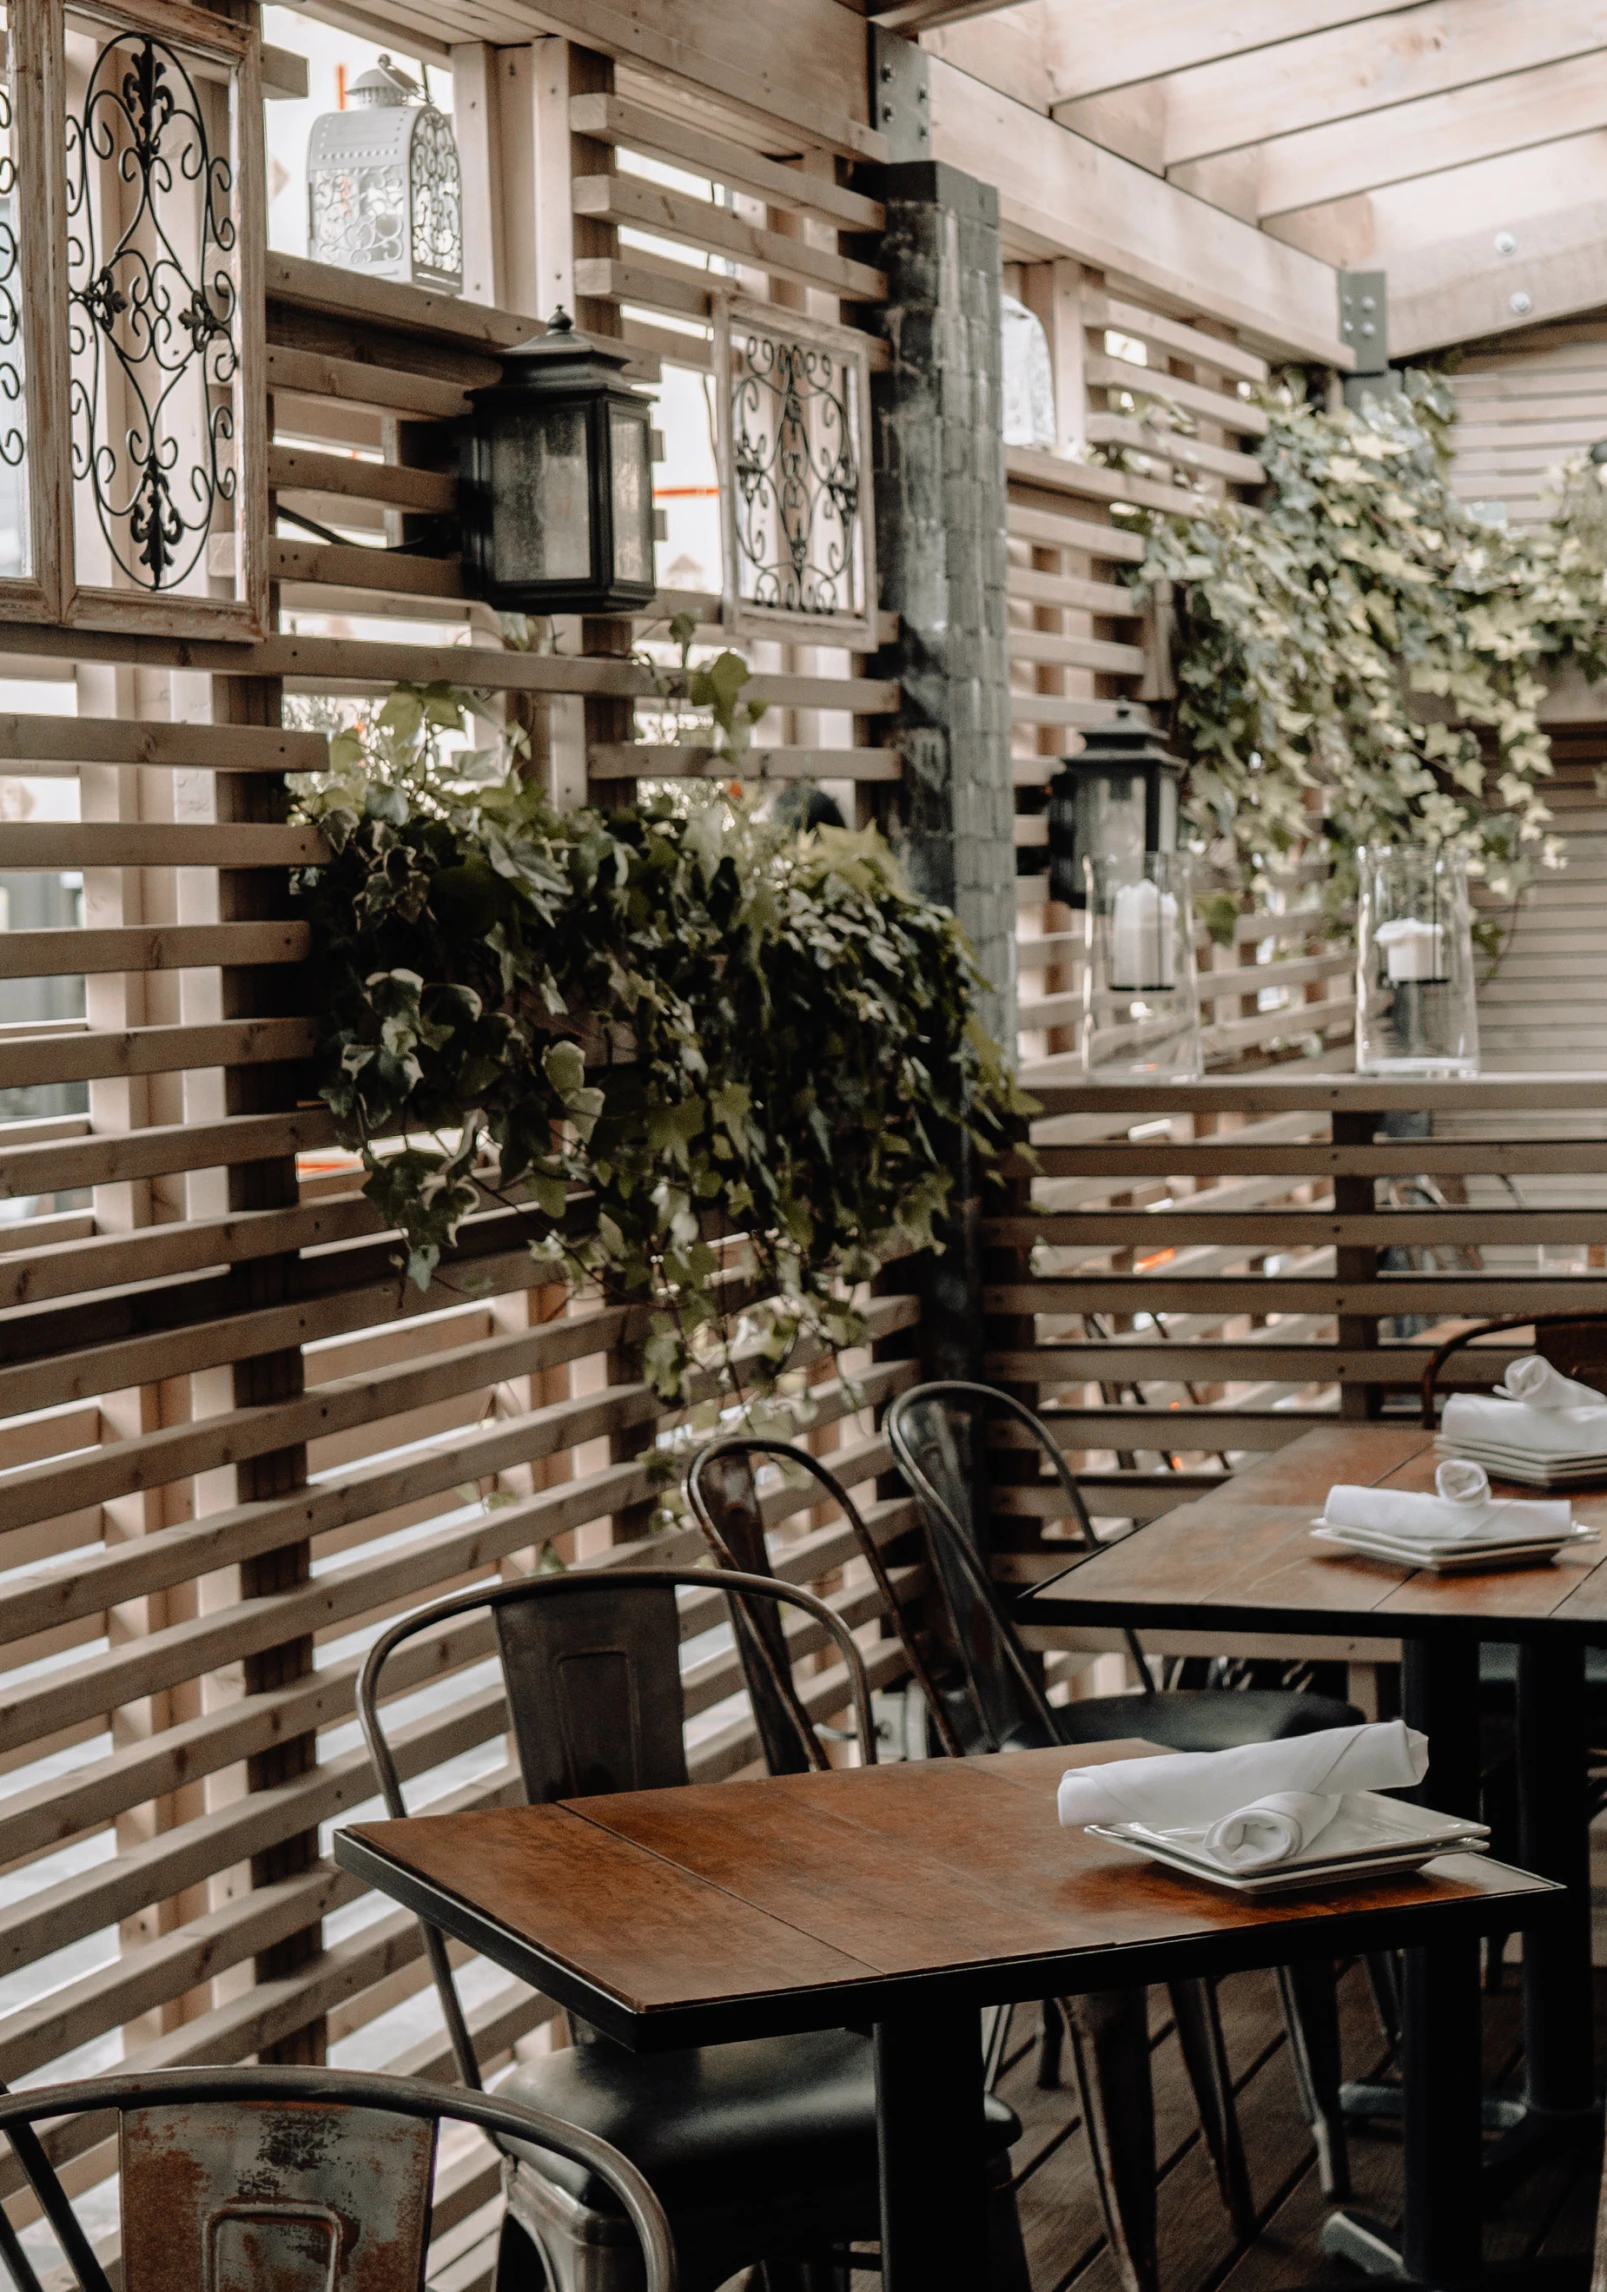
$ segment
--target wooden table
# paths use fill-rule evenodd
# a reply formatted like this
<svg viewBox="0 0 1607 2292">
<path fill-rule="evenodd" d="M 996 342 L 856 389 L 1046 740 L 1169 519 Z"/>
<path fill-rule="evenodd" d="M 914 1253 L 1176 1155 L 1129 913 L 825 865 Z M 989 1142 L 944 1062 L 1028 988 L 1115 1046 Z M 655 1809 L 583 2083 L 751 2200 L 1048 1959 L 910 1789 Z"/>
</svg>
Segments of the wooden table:
<svg viewBox="0 0 1607 2292">
<path fill-rule="evenodd" d="M 1436 2106 L 1415 2118 L 1435 2133 L 1409 2182 L 1414 2252 L 1427 2261 L 1466 2256 L 1467 2192 L 1478 2156 L 1477 1937 L 1526 1927 L 1555 1911 L 1557 1891 L 1542 1880 L 1474 1856 L 1446 1856 L 1413 1878 L 1254 1903 L 1171 1874 L 1057 1824 L 1054 1792 L 1069 1755 L 1056 1750 L 761 1779 L 354 1826 L 335 1835 L 336 1861 L 634 2049 L 654 2051 L 843 2025 L 875 2030 L 884 2276 L 890 2292 L 975 2292 L 984 2279 L 985 2234 L 978 2007 L 1417 1943 L 1436 1973 L 1425 1994 L 1436 2029 Z M 1079 1748 L 1078 1760 L 1147 1755 L 1151 1745 L 1124 1743 Z"/>
<path fill-rule="evenodd" d="M 1479 1647 L 1484 1640 L 1518 1643 L 1519 1854 L 1525 1866 L 1568 1889 L 1568 1905 L 1542 1951 L 1524 1953 L 1528 2126 L 1508 2152 L 1520 2157 L 1563 2124 L 1591 2121 L 1595 2104 L 1591 2038 L 1591 1955 L 1588 1836 L 1584 1795 L 1585 1648 L 1607 1640 L 1607 1498 L 1576 1499 L 1576 1517 L 1604 1530 L 1604 1541 L 1540 1567 L 1448 1578 L 1323 1547 L 1309 1535 L 1330 1485 L 1347 1482 L 1431 1492 L 1437 1460 L 1431 1435 L 1420 1428 L 1338 1423 L 1314 1429 L 1196 1503 L 1177 1508 L 1023 1595 L 1015 1611 L 1023 1622 L 1221 1627 L 1224 1647 L 1236 1631 L 1401 1639 L 1405 1717 L 1429 1735 L 1431 1764 L 1419 1798 L 1449 1813 L 1477 1814 L 1479 1788 Z"/>
</svg>

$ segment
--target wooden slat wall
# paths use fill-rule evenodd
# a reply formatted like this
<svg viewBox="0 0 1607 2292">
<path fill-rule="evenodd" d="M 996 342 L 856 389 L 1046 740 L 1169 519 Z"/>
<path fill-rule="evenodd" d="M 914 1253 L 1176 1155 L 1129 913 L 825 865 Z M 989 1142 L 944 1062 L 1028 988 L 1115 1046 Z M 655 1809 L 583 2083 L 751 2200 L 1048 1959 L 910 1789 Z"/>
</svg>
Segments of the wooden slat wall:
<svg viewBox="0 0 1607 2292">
<path fill-rule="evenodd" d="M 1058 1423 L 1103 1513 L 1140 1519 L 1170 1508 L 1198 1482 L 1293 1436 L 1312 1410 L 1357 1414 L 1410 1393 L 1437 1338 L 1462 1322 L 1511 1312 L 1607 1308 L 1607 1208 L 1602 1191 L 1604 1074 L 1399 1084 L 1305 1068 L 1183 1085 L 1039 1086 L 1038 1173 L 1020 1178 L 1017 1207 L 986 1226 L 997 1269 L 988 1294 L 991 1375 L 1033 1397 Z M 1508 1341 L 1463 1357 L 1451 1382 L 1488 1388 L 1523 1345 Z M 1385 1137 L 1387 1117 L 1432 1112 L 1433 1137 Z M 1029 1543 L 1008 1565 L 1018 1575 L 1048 1563 Z M 1445 1135 L 1477 1123 L 1482 1136 Z"/>
<path fill-rule="evenodd" d="M 488 1211 L 428 1296 L 399 1292 L 387 1241 L 306 1089 L 307 1021 L 135 1009 L 162 950 L 142 932 L 116 982 L 131 1027 L 9 1031 L 0 1045 L 0 1089 L 45 1077 L 154 1078 L 175 1118 L 110 1127 L 104 1113 L 0 1126 L 0 1193 L 32 1214 L 0 1229 L 0 1534 L 7 1578 L 0 1600 L 0 1861 L 11 1876 L 0 1941 L 0 2075 L 11 2081 L 118 2059 L 143 2067 L 290 2051 L 439 2072 L 445 2059 L 412 1920 L 369 1903 L 316 1852 L 328 1823 L 372 1798 L 368 1764 L 351 1724 L 361 1650 L 382 1620 L 440 1591 L 533 1568 L 547 1546 L 569 1562 L 626 1559 L 650 1490 L 641 1454 L 663 1413 L 624 1368 L 631 1329 L 619 1311 L 565 1311 L 528 1254 L 518 1213 Z M 459 1803 L 489 1803 L 512 1788 L 487 1630 L 470 1624 L 400 1666 L 408 1773 Z M 153 879 L 182 908 L 245 870 L 278 882 L 287 831 L 144 819 L 133 847 L 140 866 L 103 871 L 151 899 Z M 890 1459 L 867 1414 L 912 1371 L 866 1360 L 862 1396 L 816 1382 L 816 1422 L 885 1542 L 908 1526 L 907 1507 L 874 1495 Z M 856 1624 L 873 1612 L 846 1535 L 784 1489 L 770 1501 L 786 1574 L 822 1585 Z M 711 1643 L 687 1672 L 698 1774 L 733 1773 L 757 1751 L 729 1648 Z M 549 2008 L 519 1986 L 469 1970 L 475 2024 L 491 2064 L 543 2027 Z M 208 734 L 219 791 L 248 764 L 254 789 L 278 786 L 264 762 L 309 764 L 307 738 L 223 725 Z M 0 826 L 0 870 L 100 862 L 99 824 L 35 832 Z M 810 1708 L 830 1716 L 844 1693 L 809 1626 L 795 1640 Z M 249 960 L 231 968 L 236 1004 L 304 977 Z M 441 2234 L 493 2194 L 485 2158 L 437 2218 Z M 873 1337 L 896 1352 L 915 1306 L 893 1297 L 872 1304 Z M 124 767 L 148 812 L 176 777 L 163 767 Z M 281 1169 L 293 1182 L 282 1202 L 242 1200 L 250 1174 Z M 689 1640 L 721 1620 L 712 1594 L 683 1602 Z M 692 1559 L 697 1537 L 676 1531 L 651 1543 L 654 1559 Z M 70 2179 L 99 2180 L 108 2162 L 98 2147 L 73 2162 Z M 231 1077 L 249 1078 L 264 1112 L 234 1111 Z M 878 1685 L 898 1675 L 895 1647 L 869 1647 Z M 261 1566 L 289 1552 L 302 1561 L 266 1584 Z M 7 950 L 26 976 L 29 934 L 13 933 Z M 127 726 L 126 753 L 141 754 L 145 728 Z"/>
<path fill-rule="evenodd" d="M 304 931 L 287 900 L 287 868 L 317 858 L 317 838 L 285 824 L 284 773 L 318 768 L 323 739 L 276 724 L 284 697 L 362 697 L 441 676 L 488 691 L 527 725 L 559 801 L 627 796 L 639 778 L 720 772 L 706 751 L 648 746 L 637 726 L 653 680 L 628 650 L 677 609 L 719 643 L 718 599 L 666 594 L 631 624 L 561 625 L 554 656 L 506 651 L 496 618 L 464 600 L 450 522 L 457 501 L 450 425 L 531 318 L 270 257 L 268 324 L 273 496 L 341 537 L 328 543 L 286 525 L 273 541 L 278 633 L 250 652 L 27 632 L 25 651 L 78 681 L 78 717 L 0 717 L 0 776 L 76 786 L 78 818 L 0 816 L 0 882 L 84 878 L 84 917 L 0 937 L 0 982 L 88 981 L 86 1018 L 0 1019 L 0 1086 L 66 1109 L 1 1122 L 0 1295 L 0 1869 L 0 2078 L 273 2054 L 444 2074 L 447 2054 L 413 1921 L 367 1896 L 327 1862 L 328 1827 L 373 1798 L 352 1704 L 363 1649 L 385 1619 L 439 1593 L 539 1566 L 696 1558 L 692 1531 L 644 1537 L 655 1491 L 644 1461 L 666 1417 L 630 1366 L 637 1327 L 618 1312 L 568 1307 L 531 1261 L 518 1214 L 488 1210 L 428 1295 L 399 1291 L 393 1253 L 314 1094 Z M 674 82 L 571 50 L 557 101 L 572 157 L 557 231 L 581 322 L 626 336 L 647 387 L 667 357 L 708 369 L 710 296 L 731 291 L 849 323 L 883 288 L 841 236 L 875 230 L 881 211 L 816 156 L 788 166 L 692 113 Z M 767 716 L 752 776 L 826 779 L 856 812 L 861 788 L 901 769 L 879 735 L 899 696 L 843 646 L 750 645 Z M 422 1800 L 489 1804 L 514 1789 L 487 1631 L 447 1632 L 398 1669 L 407 1773 Z M 908 1507 L 875 1492 L 891 1463 L 874 1417 L 911 1376 L 913 1299 L 873 1300 L 870 1346 L 847 1389 L 824 1362 L 801 1362 L 813 1430 L 886 1544 L 909 1528 Z M 700 1778 L 739 1772 L 758 1749 L 714 1595 L 683 1600 L 690 1754 Z M 861 1632 L 877 1687 L 902 1677 L 844 1528 L 781 1488 L 768 1499 L 781 1572 L 822 1589 Z M 478 2143 L 438 2187 L 431 2280 L 467 2292 L 485 2281 L 495 2166 Z M 546 2001 L 472 1963 L 464 1989 L 487 2067 L 550 2038 Z M 846 1683 L 812 1626 L 793 1634 L 801 1692 L 822 1719 L 840 1714 Z M 55 2144 L 71 2187 L 98 2188 L 113 2162 L 91 2131 Z M 707 191 L 649 184 L 631 153 L 684 167 Z M 420 554 L 382 552 L 428 517 L 444 521 Z M 32 2201 L 0 2166 L 0 2199 L 26 2224 Z M 637 229 L 681 251 L 634 248 Z"/>
<path fill-rule="evenodd" d="M 1172 688 L 1167 616 L 1140 609 L 1123 584 L 1145 551 L 1131 511 L 1176 509 L 1188 497 L 1253 499 L 1262 471 L 1249 451 L 1268 428 L 1263 409 L 1239 394 L 1267 380 L 1268 365 L 1207 316 L 1160 311 L 1141 289 L 1117 288 L 1079 264 L 1007 263 L 1005 284 L 1041 318 L 1051 350 L 1059 450 L 1009 449 L 1010 638 L 1017 817 L 1021 1052 L 1024 1061 L 1046 1079 L 1064 1079 L 1077 1068 L 1081 995 L 1081 915 L 1047 899 L 1047 784 L 1088 727 L 1107 721 L 1118 697 L 1152 700 L 1160 723 Z M 1319 875 L 1308 869 L 1289 887 L 1283 916 L 1244 916 L 1231 946 L 1215 946 L 1202 930 L 1197 937 L 1207 1065 L 1224 1071 L 1253 1067 L 1344 1042 L 1354 1025 L 1349 950 L 1297 913 L 1318 897 Z M 1182 406 L 1198 425 L 1195 437 L 1181 437 L 1139 425 L 1126 401 L 1148 396 Z M 1130 466 L 1110 469 L 1075 457 L 1084 445 L 1124 451 Z"/>
<path fill-rule="evenodd" d="M 1607 313 L 1589 313 L 1467 346 L 1450 379 L 1459 418 L 1453 437 L 1452 488 L 1463 500 L 1502 504 L 1512 525 L 1532 525 L 1545 520 L 1548 482 L 1561 463 L 1584 452 L 1607 435 Z"/>
</svg>

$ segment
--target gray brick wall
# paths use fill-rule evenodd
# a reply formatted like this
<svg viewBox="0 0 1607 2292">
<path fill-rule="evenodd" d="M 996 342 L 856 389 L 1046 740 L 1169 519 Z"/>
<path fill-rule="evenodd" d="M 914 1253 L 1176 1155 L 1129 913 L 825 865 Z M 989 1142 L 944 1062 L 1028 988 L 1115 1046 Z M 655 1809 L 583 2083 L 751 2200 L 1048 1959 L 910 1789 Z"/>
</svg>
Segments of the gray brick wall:
<svg viewBox="0 0 1607 2292">
<path fill-rule="evenodd" d="M 956 910 L 993 988 L 989 1024 L 1013 1049 L 1016 907 L 1006 628 L 1005 472 L 1002 427 L 999 223 L 996 191 L 938 162 L 893 165 L 886 174 L 887 227 L 879 256 L 889 278 L 889 302 L 878 317 L 892 350 L 891 371 L 873 378 L 874 491 L 880 604 L 901 616 L 900 640 L 879 656 L 879 673 L 899 676 L 905 696 L 896 736 L 904 754 L 905 781 L 887 796 L 883 823 L 918 887 Z"/>
</svg>

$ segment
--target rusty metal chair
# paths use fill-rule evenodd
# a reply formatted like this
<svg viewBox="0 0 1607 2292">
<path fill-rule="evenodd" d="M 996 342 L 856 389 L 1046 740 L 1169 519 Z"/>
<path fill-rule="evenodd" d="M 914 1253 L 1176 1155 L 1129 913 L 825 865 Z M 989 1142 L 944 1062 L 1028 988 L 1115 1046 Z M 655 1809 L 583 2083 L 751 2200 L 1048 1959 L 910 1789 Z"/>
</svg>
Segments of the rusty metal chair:
<svg viewBox="0 0 1607 2292">
<path fill-rule="evenodd" d="M 683 2283 L 693 2292 L 710 2292 L 741 2268 L 761 2265 L 771 2292 L 846 2292 L 848 2246 L 880 2235 L 873 2046 L 865 2033 L 835 2030 L 651 2056 L 636 2055 L 572 2020 L 575 2045 L 518 2066 L 503 2091 L 612 2142 L 646 2175 L 669 2215 Z M 875 1739 L 863 1663 L 848 1627 L 814 1594 L 761 1575 L 723 1582 L 707 1569 L 595 1569 L 479 1589 L 441 1600 L 388 1628 L 370 1650 L 358 1688 L 358 1713 L 390 1815 L 405 1815 L 400 1773 L 379 1714 L 379 1687 L 386 1664 L 406 1640 L 481 1608 L 493 1617 L 512 1732 L 529 1803 L 687 1783 L 677 1588 L 686 1587 L 799 1608 L 837 1645 L 864 1762 L 875 1763 Z M 509 2184 L 509 2213 L 541 2257 L 520 2277 L 510 2260 L 497 2292 L 636 2292 L 638 2271 L 595 2177 L 518 2148 Z M 1013 2114 L 995 2102 L 987 2113 L 995 2292 L 1026 2292 L 1025 2264 L 1008 2173 L 1008 2148 L 1021 2129 Z M 803 1710 L 780 1701 L 759 1724 L 782 1769 L 825 1768 L 829 1759 Z M 479 2086 L 479 2064 L 439 1931 L 420 1921 L 462 2081 Z M 773 1726 L 773 1709 L 787 1710 L 790 1734 Z"/>
<path fill-rule="evenodd" d="M 637 2166 L 595 2134 L 501 2095 L 459 2092 L 410 2079 L 321 2068 L 245 2067 L 114 2075 L 0 2096 L 0 2128 L 39 2194 L 40 2123 L 110 2111 L 118 2117 L 122 2292 L 223 2292 L 224 2286 L 271 2285 L 279 2292 L 417 2292 L 424 2281 L 438 2125 L 442 2118 L 478 2127 L 503 2148 L 559 2159 L 609 2188 L 632 2246 L 642 2292 L 676 2292 L 675 2252 L 664 2210 Z M 44 2165 L 56 2194 L 46 2214 L 83 2292 L 111 2292 L 108 2274 L 66 2205 L 52 2167 Z M 7 2221 L 0 2256 L 19 2292 L 40 2292 L 40 2277 Z"/>
<path fill-rule="evenodd" d="M 1066 1722 L 1091 1706 L 1051 1707 L 963 1529 L 957 1573 L 939 1564 L 941 1530 L 927 1542 L 948 1628 L 932 1636 L 915 1627 L 897 1599 L 880 1551 L 853 1499 L 824 1461 L 786 1442 L 739 1435 L 710 1443 L 693 1461 L 687 1484 L 692 1509 L 723 1568 L 758 1573 L 771 1566 L 754 1470 L 761 1459 L 802 1472 L 839 1508 L 869 1569 L 927 1707 L 936 1744 L 949 1756 L 1138 1734 L 1171 1741 L 1164 1729 L 1174 1709 L 1241 1700 L 1221 1692 L 1098 1699 L 1089 1733 L 1076 1736 Z M 1045 2003 L 1045 2082 L 1052 2081 L 1062 2017 L 1073 2038 L 1073 2057 L 1112 2251 L 1128 2292 L 1151 2292 L 1156 2282 L 1155 2155 L 1146 1994 L 1140 1989 Z M 1241 2237 L 1253 2231 L 1254 2211 L 1215 1994 L 1203 1981 L 1168 1985 L 1178 2035 L 1223 2200 Z M 1339 2085 L 1337 2017 L 1330 1969 L 1281 1969 L 1279 1977 L 1297 2082 L 1318 2145 L 1325 2186 L 1345 2194 L 1347 2174 Z M 749 1618 L 743 1644 L 753 1705 L 780 1732 L 785 1717 L 771 1681 L 789 1672 L 774 1608 Z M 1228 1740 L 1266 1739 L 1274 1732 L 1353 1722 L 1360 1714 L 1320 1698 L 1250 1691 L 1241 1699 L 1260 1723 Z M 1071 1513 L 1092 1540 L 1080 1492 L 1055 1448 L 1054 1457 Z M 988 2049 L 990 2070 L 997 2070 L 1006 2023 L 998 2019 Z M 892 1431 L 894 1452 L 919 1498 L 922 1490 Z M 1125 1635 L 1143 1681 L 1149 1677 L 1139 1642 Z M 1012 1409 L 1020 1406 L 988 1388 L 962 1387 Z M 926 1386 L 903 1399 L 955 1390 Z"/>
</svg>

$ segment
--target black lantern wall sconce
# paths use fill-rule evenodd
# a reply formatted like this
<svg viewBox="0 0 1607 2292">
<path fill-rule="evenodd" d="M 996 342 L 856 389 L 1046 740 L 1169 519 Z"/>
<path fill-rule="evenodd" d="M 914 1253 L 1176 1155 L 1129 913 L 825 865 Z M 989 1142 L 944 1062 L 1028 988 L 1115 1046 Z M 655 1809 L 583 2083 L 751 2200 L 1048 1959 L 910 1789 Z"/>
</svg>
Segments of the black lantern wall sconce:
<svg viewBox="0 0 1607 2292">
<path fill-rule="evenodd" d="M 464 433 L 460 494 L 465 574 L 473 593 L 500 610 L 542 615 L 622 613 L 645 607 L 655 594 L 651 403 L 620 378 L 631 352 L 581 333 L 560 307 L 540 339 L 504 354 L 502 379 L 470 392 L 473 412 Z"/>
</svg>

